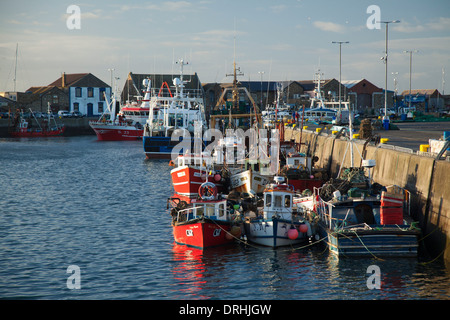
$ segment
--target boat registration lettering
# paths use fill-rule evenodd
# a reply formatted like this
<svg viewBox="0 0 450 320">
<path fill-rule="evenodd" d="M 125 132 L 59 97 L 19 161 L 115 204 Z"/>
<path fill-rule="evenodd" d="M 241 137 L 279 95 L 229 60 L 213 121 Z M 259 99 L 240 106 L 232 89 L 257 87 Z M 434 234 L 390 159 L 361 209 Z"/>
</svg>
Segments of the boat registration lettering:
<svg viewBox="0 0 450 320">
<path fill-rule="evenodd" d="M 186 236 L 191 237 L 195 236 L 194 235 L 193 230 L 191 229 L 187 229 L 186 232 Z"/>
<path fill-rule="evenodd" d="M 185 176 L 185 172 L 184 171 L 182 172 L 177 173 L 178 178 L 179 177 L 181 177 Z"/>
<path fill-rule="evenodd" d="M 213 233 L 213 237 L 219 237 L 221 233 L 221 229 L 215 229 Z"/>
</svg>

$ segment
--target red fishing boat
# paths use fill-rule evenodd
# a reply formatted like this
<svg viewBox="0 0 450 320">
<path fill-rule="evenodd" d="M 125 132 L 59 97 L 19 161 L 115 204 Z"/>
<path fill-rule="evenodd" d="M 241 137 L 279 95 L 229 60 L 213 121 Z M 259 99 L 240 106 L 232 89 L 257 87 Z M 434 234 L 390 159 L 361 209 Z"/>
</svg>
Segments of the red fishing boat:
<svg viewBox="0 0 450 320">
<path fill-rule="evenodd" d="M 10 136 L 17 138 L 30 138 L 49 137 L 62 136 L 65 131 L 66 127 L 62 124 L 56 123 L 56 120 L 51 112 L 50 105 L 48 111 L 48 117 L 39 120 L 35 117 L 33 112 L 30 108 L 31 114 L 30 118 L 26 119 L 23 117 L 23 113 L 18 110 L 17 111 L 13 120 L 13 122 L 9 129 Z M 32 125 L 34 121 L 36 124 Z"/>
<path fill-rule="evenodd" d="M 217 189 L 214 184 L 207 182 L 200 186 L 199 191 L 200 198 L 196 199 L 189 199 L 185 202 L 182 197 L 175 196 L 168 199 L 172 207 L 171 214 L 174 239 L 177 244 L 203 249 L 229 244 L 240 238 L 241 232 L 240 222 L 238 214 L 233 213 L 227 209 L 227 199 L 220 199 L 217 194 Z"/>
<path fill-rule="evenodd" d="M 149 115 L 149 103 L 151 95 L 150 89 L 151 83 L 149 79 L 145 79 L 143 83 L 146 87 L 145 95 L 140 106 L 136 104 L 128 104 L 122 107 L 119 113 L 117 114 L 116 109 L 117 103 L 116 94 L 114 94 L 111 102 L 106 110 L 97 121 L 91 121 L 89 124 L 96 134 L 99 141 L 130 141 L 142 139 L 144 129 L 143 125 L 146 121 Z"/>
<path fill-rule="evenodd" d="M 205 182 L 210 182 L 214 184 L 218 192 L 222 192 L 225 191 L 224 184 L 225 182 L 222 176 L 222 171 L 212 169 L 212 158 L 204 155 L 199 156 L 191 155 L 181 155 L 176 158 L 175 162 L 171 161 L 170 164 L 176 168 L 171 170 L 171 174 L 174 190 L 177 194 L 188 197 L 197 196 L 199 191 L 199 187 Z"/>
<path fill-rule="evenodd" d="M 295 191 L 302 192 L 306 189 L 313 191 L 314 188 L 318 188 L 322 186 L 324 182 L 323 179 L 317 179 L 312 169 L 312 158 L 308 157 L 304 154 L 296 152 L 293 152 L 286 155 L 286 166 L 282 168 L 281 173 L 285 177 L 288 184 L 293 186 Z"/>
</svg>

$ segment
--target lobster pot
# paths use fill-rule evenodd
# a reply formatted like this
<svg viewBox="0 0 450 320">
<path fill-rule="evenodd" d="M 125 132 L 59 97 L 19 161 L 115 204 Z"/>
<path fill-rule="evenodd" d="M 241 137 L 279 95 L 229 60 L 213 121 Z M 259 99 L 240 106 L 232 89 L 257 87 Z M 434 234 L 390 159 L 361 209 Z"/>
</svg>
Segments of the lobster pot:
<svg viewBox="0 0 450 320">
<path fill-rule="evenodd" d="M 403 205 L 404 197 L 403 193 L 389 193 L 383 191 L 381 196 L 380 217 L 380 223 L 383 225 L 403 225 Z"/>
</svg>

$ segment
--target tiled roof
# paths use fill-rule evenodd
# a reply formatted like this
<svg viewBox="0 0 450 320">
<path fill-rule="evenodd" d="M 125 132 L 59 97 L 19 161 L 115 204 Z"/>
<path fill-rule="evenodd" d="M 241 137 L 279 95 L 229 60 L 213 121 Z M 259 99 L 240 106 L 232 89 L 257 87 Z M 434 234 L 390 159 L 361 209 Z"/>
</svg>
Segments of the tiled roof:
<svg viewBox="0 0 450 320">
<path fill-rule="evenodd" d="M 341 81 L 342 85 L 344 85 L 346 87 L 350 89 L 351 88 L 357 84 L 364 80 L 365 79 L 360 79 L 358 80 L 347 80 Z"/>
<path fill-rule="evenodd" d="M 415 90 L 411 90 L 411 95 L 426 95 L 430 96 L 434 94 L 439 93 L 437 89 L 413 89 Z M 404 90 L 401 95 L 405 96 L 410 94 L 409 90 Z"/>
<path fill-rule="evenodd" d="M 64 74 L 65 79 L 64 83 L 64 87 L 111 87 L 101 80 L 90 73 L 78 73 L 76 74 Z M 61 77 L 49 85 L 50 86 L 62 87 L 62 77 Z"/>
<path fill-rule="evenodd" d="M 36 94 L 40 95 L 45 93 L 49 91 L 54 88 L 56 87 L 54 86 L 41 86 L 39 87 L 31 87 L 25 91 L 27 93 Z"/>
</svg>

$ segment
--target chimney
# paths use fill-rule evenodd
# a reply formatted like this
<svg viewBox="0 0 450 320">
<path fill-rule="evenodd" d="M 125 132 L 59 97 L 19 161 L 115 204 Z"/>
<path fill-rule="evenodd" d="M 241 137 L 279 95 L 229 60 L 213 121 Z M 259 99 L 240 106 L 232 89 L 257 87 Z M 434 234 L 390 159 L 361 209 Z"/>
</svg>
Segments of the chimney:
<svg viewBox="0 0 450 320">
<path fill-rule="evenodd" d="M 62 82 L 62 86 L 61 84 L 62 88 L 65 88 L 65 72 L 63 72 L 61 80 Z"/>
</svg>

